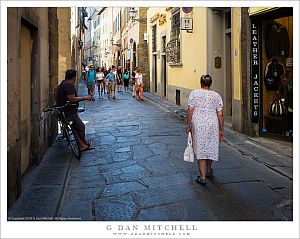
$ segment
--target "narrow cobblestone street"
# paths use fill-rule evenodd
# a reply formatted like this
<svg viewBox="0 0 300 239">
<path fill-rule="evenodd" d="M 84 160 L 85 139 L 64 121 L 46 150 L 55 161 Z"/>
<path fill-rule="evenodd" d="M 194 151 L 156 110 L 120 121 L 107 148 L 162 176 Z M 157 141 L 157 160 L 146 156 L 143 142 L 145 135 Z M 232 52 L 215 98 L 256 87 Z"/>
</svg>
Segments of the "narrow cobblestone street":
<svg viewBox="0 0 300 239">
<path fill-rule="evenodd" d="M 284 155 L 280 155 L 256 144 L 249 144 L 242 138 L 237 136 L 233 137 L 234 132 L 226 127 L 225 137 L 232 137 L 235 141 L 226 141 L 221 144 L 219 162 L 214 164 L 215 177 L 209 180 L 205 187 L 194 182 L 198 174 L 196 162 L 188 163 L 183 161 L 183 153 L 186 146 L 186 137 L 184 121 L 159 105 L 146 98 L 145 101 L 137 101 L 128 93 L 118 93 L 116 100 L 109 100 L 106 94 L 103 100 L 96 95 L 96 102 L 85 102 L 81 105 L 86 109 L 80 116 L 86 124 L 86 136 L 96 148 L 83 153 L 80 161 L 72 157 L 71 151 L 64 142 L 56 142 L 48 151 L 41 164 L 28 175 L 24 182 L 22 195 L 9 213 L 9 218 L 25 217 L 29 220 L 52 220 L 52 218 L 78 220 L 108 220 L 112 221 L 125 220 L 158 220 L 162 221 L 185 220 L 205 221 L 216 220 L 292 220 L 292 159 Z M 81 84 L 80 93 L 84 94 L 84 89 Z"/>
</svg>

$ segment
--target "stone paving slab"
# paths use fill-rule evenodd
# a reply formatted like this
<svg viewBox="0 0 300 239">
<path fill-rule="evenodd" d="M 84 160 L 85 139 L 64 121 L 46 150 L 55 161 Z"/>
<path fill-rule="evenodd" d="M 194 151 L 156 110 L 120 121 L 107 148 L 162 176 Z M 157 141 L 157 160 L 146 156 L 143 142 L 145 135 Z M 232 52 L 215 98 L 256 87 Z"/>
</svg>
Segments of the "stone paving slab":
<svg viewBox="0 0 300 239">
<path fill-rule="evenodd" d="M 195 192 L 190 189 L 191 188 L 183 185 L 174 185 L 170 186 L 157 188 L 150 188 L 146 190 L 134 193 L 134 194 L 142 208 L 156 206 L 163 204 L 174 203 L 182 200 L 189 199 L 197 197 L 196 196 Z M 186 188 L 183 192 L 182 188 Z"/>
<path fill-rule="evenodd" d="M 133 199 L 130 195 L 123 195 L 121 196 L 109 198 L 105 198 L 93 201 L 94 204 L 95 216 L 98 220 L 117 221 L 129 221 L 134 220 L 135 216 L 138 212 L 138 208 Z"/>
<path fill-rule="evenodd" d="M 273 212 L 276 205 L 281 197 L 275 192 L 262 183 L 258 182 L 242 182 L 238 183 L 225 184 L 224 187 L 227 192 L 233 195 L 238 199 L 243 198 L 242 203 L 248 208 L 256 212 L 267 212 L 265 211 Z"/>
<path fill-rule="evenodd" d="M 142 179 L 142 182 L 148 186 L 149 187 L 162 187 L 171 185 L 175 185 L 188 184 L 191 180 L 190 175 L 184 174 L 174 174 L 165 176 L 160 177 L 156 176 L 155 177 Z"/>
<path fill-rule="evenodd" d="M 133 192 L 146 189 L 144 188 L 146 187 L 137 182 L 126 182 L 122 183 L 117 183 L 110 186 L 106 187 L 102 195 L 102 197 L 108 197 L 120 195 L 130 193 L 128 192 Z"/>
<path fill-rule="evenodd" d="M 13 208 L 9 211 L 8 216 L 11 217 L 26 217 L 33 218 L 30 220 L 35 220 L 34 218 L 37 217 L 41 218 L 42 217 L 55 217 L 61 200 L 59 196 L 62 192 L 61 187 L 59 186 L 32 186 L 25 191 L 24 190 L 22 197 L 15 203 Z"/>
</svg>

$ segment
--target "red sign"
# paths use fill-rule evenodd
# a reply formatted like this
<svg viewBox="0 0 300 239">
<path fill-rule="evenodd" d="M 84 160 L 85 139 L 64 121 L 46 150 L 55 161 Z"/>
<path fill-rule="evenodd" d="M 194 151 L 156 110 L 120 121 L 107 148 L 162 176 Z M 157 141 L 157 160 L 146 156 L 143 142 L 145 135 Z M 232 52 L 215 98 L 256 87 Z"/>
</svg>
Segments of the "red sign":
<svg viewBox="0 0 300 239">
<path fill-rule="evenodd" d="M 193 7 L 182 7 L 182 11 L 185 13 L 190 13 L 193 9 Z"/>
</svg>

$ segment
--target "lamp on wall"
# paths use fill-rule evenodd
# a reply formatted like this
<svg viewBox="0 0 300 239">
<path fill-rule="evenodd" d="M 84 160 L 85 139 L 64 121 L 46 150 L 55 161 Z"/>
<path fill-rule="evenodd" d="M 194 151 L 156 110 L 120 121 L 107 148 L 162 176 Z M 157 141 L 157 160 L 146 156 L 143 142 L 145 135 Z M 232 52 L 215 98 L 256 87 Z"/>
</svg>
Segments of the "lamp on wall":
<svg viewBox="0 0 300 239">
<path fill-rule="evenodd" d="M 122 44 L 114 43 L 114 38 L 112 37 L 110 41 L 111 41 L 111 44 L 117 46 L 122 46 L 120 45 Z"/>
<path fill-rule="evenodd" d="M 137 11 L 134 7 L 130 7 L 129 13 L 129 17 L 131 18 L 133 22 L 136 21 L 143 23 L 147 23 L 147 18 L 136 18 L 137 16 Z"/>
</svg>

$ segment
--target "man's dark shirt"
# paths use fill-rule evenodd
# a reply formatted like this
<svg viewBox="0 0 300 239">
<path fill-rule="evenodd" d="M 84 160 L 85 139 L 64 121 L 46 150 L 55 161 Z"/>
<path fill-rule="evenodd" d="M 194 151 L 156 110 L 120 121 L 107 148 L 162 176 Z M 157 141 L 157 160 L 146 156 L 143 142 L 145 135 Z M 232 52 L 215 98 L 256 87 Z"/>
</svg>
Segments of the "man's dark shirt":
<svg viewBox="0 0 300 239">
<path fill-rule="evenodd" d="M 75 88 L 73 84 L 67 80 L 65 80 L 61 82 L 62 83 L 58 86 L 57 95 L 57 106 L 63 106 L 68 102 L 66 101 L 70 101 L 67 96 L 68 95 L 76 94 L 75 95 L 75 97 L 77 97 L 77 93 Z M 66 115 L 67 116 L 76 114 L 78 111 L 78 102 L 76 103 L 71 103 L 77 105 L 71 106 L 66 107 L 64 111 Z"/>
</svg>

